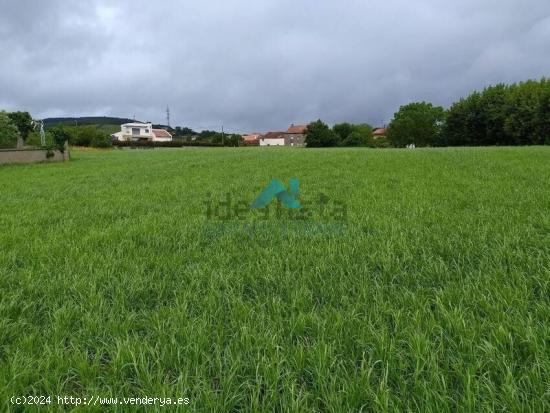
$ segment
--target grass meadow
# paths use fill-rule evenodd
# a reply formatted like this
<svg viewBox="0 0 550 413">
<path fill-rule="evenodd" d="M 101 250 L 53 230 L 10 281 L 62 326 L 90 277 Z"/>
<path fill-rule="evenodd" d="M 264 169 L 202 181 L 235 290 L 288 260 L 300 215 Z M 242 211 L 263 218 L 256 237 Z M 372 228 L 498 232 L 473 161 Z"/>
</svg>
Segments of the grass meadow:
<svg viewBox="0 0 550 413">
<path fill-rule="evenodd" d="M 69 163 L 0 166 L 0 411 L 43 411 L 49 406 L 17 406 L 10 403 L 12 395 L 61 395 L 84 397 L 188 397 L 190 402 L 176 411 L 224 412 L 235 411 L 408 412 L 550 411 L 550 147 L 394 150 L 277 148 L 75 151 Z M 301 198 L 311 204 L 311 216 L 297 216 L 270 204 L 269 216 L 245 208 L 272 179 L 299 178 Z M 110 406 L 82 406 L 75 411 L 145 411 L 146 407 Z M 242 206 L 242 215 L 225 217 L 217 202 L 228 202 Z M 344 215 L 316 212 L 317 204 L 344 208 Z M 52 404 L 49 411 L 65 411 L 74 407 Z M 175 411 L 173 407 L 155 406 L 146 411 Z"/>
</svg>

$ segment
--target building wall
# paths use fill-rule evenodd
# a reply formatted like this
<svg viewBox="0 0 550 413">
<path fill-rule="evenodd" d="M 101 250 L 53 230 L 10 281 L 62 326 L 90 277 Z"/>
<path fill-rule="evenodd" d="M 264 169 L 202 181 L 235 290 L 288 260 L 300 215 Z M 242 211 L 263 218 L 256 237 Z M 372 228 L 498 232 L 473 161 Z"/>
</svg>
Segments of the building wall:
<svg viewBox="0 0 550 413">
<path fill-rule="evenodd" d="M 121 125 L 121 131 L 118 139 L 123 141 L 144 139 L 153 140 L 155 137 L 152 131 L 152 123 L 142 124 L 134 124 L 130 123 Z M 140 133 L 135 135 L 132 132 L 133 129 L 139 129 Z"/>
<path fill-rule="evenodd" d="M 287 134 L 286 138 L 285 139 L 285 145 L 288 146 L 305 146 L 305 135 L 301 134 Z"/>
<path fill-rule="evenodd" d="M 261 139 L 260 142 L 260 146 L 284 146 L 285 144 L 285 138 L 276 138 L 274 139 Z"/>
<path fill-rule="evenodd" d="M 0 164 L 21 163 L 46 162 L 69 160 L 69 153 L 67 149 L 64 153 L 58 150 L 53 150 L 49 151 L 44 149 L 22 149 L 18 150 L 0 150 Z M 48 152 L 52 156 L 48 157 Z"/>
</svg>

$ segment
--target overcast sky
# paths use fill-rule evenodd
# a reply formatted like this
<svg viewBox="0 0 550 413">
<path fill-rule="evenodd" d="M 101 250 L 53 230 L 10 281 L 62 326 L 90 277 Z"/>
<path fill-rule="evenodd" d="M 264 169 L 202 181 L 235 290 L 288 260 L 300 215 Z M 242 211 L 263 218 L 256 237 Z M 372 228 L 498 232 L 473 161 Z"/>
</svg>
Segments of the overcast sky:
<svg viewBox="0 0 550 413">
<path fill-rule="evenodd" d="M 161 123 L 165 120 L 165 107 L 170 106 L 173 125 L 184 125 L 199 129 L 219 129 L 223 123 L 226 130 L 243 132 L 285 130 L 290 123 L 304 123 L 320 118 L 330 123 L 341 121 L 366 122 L 377 125 L 389 121 L 401 104 L 424 100 L 445 106 L 475 89 L 499 82 L 511 82 L 550 75 L 550 0 L 161 0 L 157 1 L 127 0 L 112 1 L 102 0 L 0 0 L 0 108 L 8 110 L 29 110 L 34 117 L 104 115 L 129 117 Z"/>
</svg>

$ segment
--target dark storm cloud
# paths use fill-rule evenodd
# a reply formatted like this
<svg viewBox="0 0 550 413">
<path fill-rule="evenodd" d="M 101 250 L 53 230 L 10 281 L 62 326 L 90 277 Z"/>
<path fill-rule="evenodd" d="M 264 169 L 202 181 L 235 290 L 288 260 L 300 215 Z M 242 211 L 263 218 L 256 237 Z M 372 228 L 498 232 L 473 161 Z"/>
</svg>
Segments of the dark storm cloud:
<svg viewBox="0 0 550 413">
<path fill-rule="evenodd" d="M 550 64 L 550 3 L 538 0 L 484 0 L 359 1 L 291 0 L 132 1 L 81 0 L 77 2 L 62 1 L 0 0 L 0 108 L 29 110 L 36 116 L 69 115 L 117 115 L 162 122 L 165 105 L 170 105 L 174 122 L 196 128 L 219 128 L 223 123 L 227 129 L 243 131 L 283 129 L 290 123 L 306 122 L 320 117 L 328 121 L 365 121 L 376 124 L 388 121 L 399 106 L 414 100 L 427 100 L 445 106 L 474 89 L 498 82 L 509 82 L 548 75 Z"/>
</svg>

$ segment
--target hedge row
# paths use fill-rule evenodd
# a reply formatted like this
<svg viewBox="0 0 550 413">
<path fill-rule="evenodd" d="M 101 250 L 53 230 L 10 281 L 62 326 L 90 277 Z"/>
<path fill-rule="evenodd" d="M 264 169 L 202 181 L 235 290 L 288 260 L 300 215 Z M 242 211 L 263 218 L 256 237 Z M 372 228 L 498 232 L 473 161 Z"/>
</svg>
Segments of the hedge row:
<svg viewBox="0 0 550 413">
<path fill-rule="evenodd" d="M 195 142 L 173 141 L 164 142 L 142 141 L 118 141 L 114 140 L 112 145 L 116 147 L 147 148 L 153 148 L 157 147 L 162 148 L 192 147 L 223 147 L 223 145 L 221 144 L 205 142 Z"/>
</svg>

